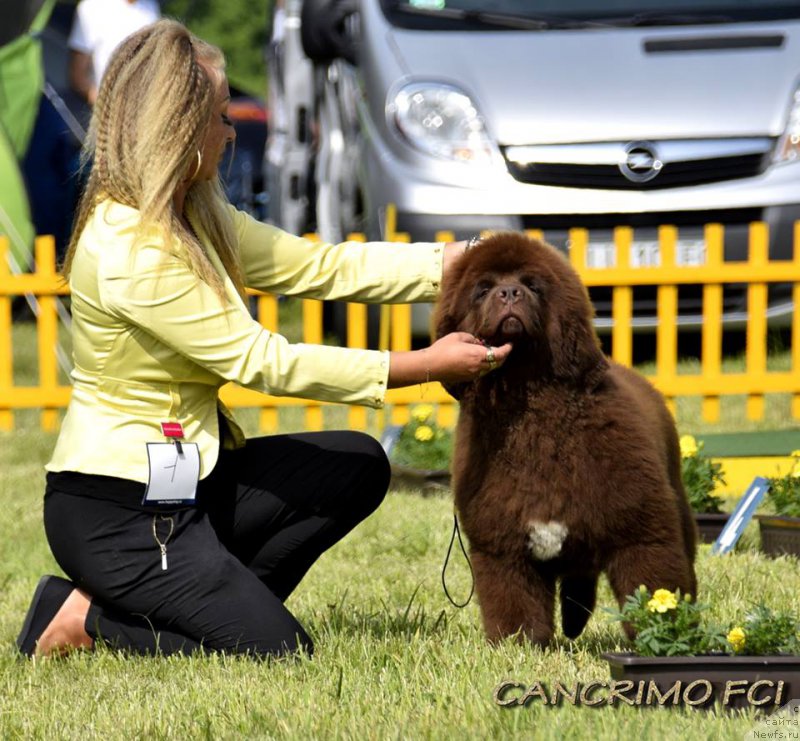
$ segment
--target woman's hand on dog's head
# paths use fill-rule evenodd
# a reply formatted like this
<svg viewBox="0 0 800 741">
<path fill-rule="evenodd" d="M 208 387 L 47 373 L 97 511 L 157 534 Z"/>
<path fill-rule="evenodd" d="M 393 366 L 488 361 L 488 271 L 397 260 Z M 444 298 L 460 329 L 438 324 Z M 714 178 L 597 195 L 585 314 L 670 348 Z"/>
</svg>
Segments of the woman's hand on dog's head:
<svg viewBox="0 0 800 741">
<path fill-rule="evenodd" d="M 390 365 L 388 386 L 392 388 L 430 381 L 438 381 L 444 383 L 459 383 L 472 381 L 501 366 L 506 360 L 512 349 L 512 343 L 507 343 L 498 347 L 484 345 L 479 339 L 466 332 L 453 332 L 440 338 L 429 347 L 421 350 L 402 352 L 390 352 Z"/>
</svg>

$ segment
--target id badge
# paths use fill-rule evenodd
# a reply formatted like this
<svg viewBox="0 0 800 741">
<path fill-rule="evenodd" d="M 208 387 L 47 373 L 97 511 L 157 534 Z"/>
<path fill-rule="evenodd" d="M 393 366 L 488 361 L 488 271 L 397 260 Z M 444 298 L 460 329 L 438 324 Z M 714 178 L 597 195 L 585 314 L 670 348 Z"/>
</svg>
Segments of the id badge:
<svg viewBox="0 0 800 741">
<path fill-rule="evenodd" d="M 149 473 L 147 486 L 142 504 L 149 505 L 194 505 L 199 478 L 200 464 L 199 450 L 196 443 L 184 443 L 177 445 L 171 442 L 159 442 L 157 443 L 146 443 L 149 463 Z"/>
</svg>

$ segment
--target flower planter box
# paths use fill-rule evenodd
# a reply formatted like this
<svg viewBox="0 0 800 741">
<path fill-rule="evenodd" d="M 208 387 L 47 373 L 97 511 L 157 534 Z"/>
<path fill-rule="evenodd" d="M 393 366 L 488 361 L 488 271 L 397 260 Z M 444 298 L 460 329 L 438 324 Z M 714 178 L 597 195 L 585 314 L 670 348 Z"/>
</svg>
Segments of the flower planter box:
<svg viewBox="0 0 800 741">
<path fill-rule="evenodd" d="M 720 514 L 700 513 L 695 512 L 694 515 L 695 521 L 698 529 L 699 539 L 701 543 L 712 543 L 717 539 L 728 520 L 731 515 L 724 513 Z"/>
<path fill-rule="evenodd" d="M 417 489 L 426 494 L 449 491 L 451 476 L 448 470 L 432 470 L 420 469 L 391 463 L 391 487 L 395 489 Z"/>
<path fill-rule="evenodd" d="M 607 691 L 622 692 L 629 700 L 614 703 L 647 706 L 679 706 L 701 708 L 719 707 L 732 709 L 753 708 L 770 713 L 800 695 L 800 656 L 729 656 L 725 655 L 703 656 L 647 657 L 631 653 L 603 653 L 603 657 L 609 664 L 611 676 L 617 684 Z"/>
<path fill-rule="evenodd" d="M 756 475 L 767 476 L 781 475 L 791 469 L 793 462 L 790 454 L 792 450 L 800 449 L 800 430 L 769 430 L 765 431 L 708 434 L 702 436 L 705 455 L 722 464 L 727 486 L 721 487 L 716 493 L 737 496 L 743 492 Z"/>
<path fill-rule="evenodd" d="M 800 518 L 772 515 L 758 515 L 761 538 L 761 550 L 765 553 L 772 556 L 789 555 L 800 557 Z"/>
</svg>

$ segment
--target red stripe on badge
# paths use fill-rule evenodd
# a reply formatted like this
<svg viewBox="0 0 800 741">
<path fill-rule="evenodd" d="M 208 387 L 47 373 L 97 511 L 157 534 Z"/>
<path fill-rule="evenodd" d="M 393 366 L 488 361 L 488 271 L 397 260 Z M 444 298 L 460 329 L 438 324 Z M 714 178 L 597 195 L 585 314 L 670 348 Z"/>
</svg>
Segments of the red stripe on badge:
<svg viewBox="0 0 800 741">
<path fill-rule="evenodd" d="M 161 422 L 161 428 L 164 436 L 170 438 L 180 438 L 184 437 L 184 432 L 181 424 L 176 422 Z"/>
</svg>

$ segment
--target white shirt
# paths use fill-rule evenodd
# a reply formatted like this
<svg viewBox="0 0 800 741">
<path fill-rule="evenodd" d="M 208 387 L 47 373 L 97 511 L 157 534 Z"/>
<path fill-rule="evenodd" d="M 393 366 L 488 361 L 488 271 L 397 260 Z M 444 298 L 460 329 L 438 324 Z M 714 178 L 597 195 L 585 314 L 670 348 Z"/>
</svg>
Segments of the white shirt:
<svg viewBox="0 0 800 741">
<path fill-rule="evenodd" d="M 94 82 L 98 85 L 114 50 L 127 36 L 141 28 L 160 19 L 160 9 L 158 3 L 153 0 L 136 0 L 132 3 L 127 0 L 82 0 L 78 4 L 68 42 L 70 49 L 91 55 L 93 68 Z"/>
</svg>

